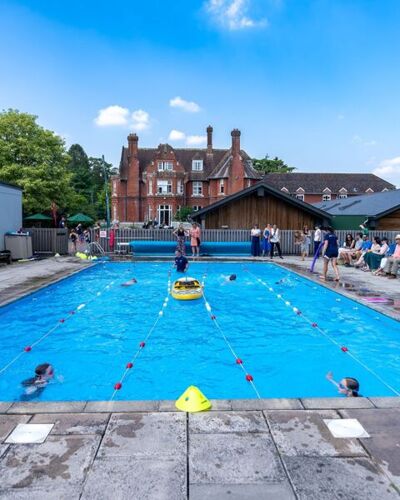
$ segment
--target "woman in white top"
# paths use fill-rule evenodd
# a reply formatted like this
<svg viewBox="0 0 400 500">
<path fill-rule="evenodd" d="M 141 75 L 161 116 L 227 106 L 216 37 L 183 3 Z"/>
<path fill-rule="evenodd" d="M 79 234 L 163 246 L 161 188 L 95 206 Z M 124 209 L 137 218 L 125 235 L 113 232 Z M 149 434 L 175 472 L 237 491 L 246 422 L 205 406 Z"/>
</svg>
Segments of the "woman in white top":
<svg viewBox="0 0 400 500">
<path fill-rule="evenodd" d="M 251 230 L 251 255 L 255 257 L 259 257 L 260 255 L 260 243 L 261 231 L 258 225 L 256 223 Z"/>
<path fill-rule="evenodd" d="M 321 227 L 317 225 L 315 226 L 314 239 L 314 257 L 318 251 L 318 256 L 319 258 L 319 254 L 318 250 L 321 244 L 322 240 L 322 232 L 320 228 Z"/>
<path fill-rule="evenodd" d="M 275 246 L 276 246 L 280 258 L 283 259 L 280 244 L 280 231 L 276 224 L 274 224 L 271 230 L 270 242 L 271 244 L 271 250 L 270 255 L 271 259 L 273 259 Z"/>
</svg>

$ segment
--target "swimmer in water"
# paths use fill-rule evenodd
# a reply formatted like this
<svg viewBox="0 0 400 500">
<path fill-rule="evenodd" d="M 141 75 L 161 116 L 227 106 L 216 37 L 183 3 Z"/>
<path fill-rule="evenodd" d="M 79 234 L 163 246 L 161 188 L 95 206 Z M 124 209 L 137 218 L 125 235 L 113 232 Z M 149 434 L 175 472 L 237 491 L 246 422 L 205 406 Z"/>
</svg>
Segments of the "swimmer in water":
<svg viewBox="0 0 400 500">
<path fill-rule="evenodd" d="M 54 369 L 52 365 L 48 363 L 44 363 L 39 365 L 35 369 L 35 376 L 26 380 L 22 381 L 22 386 L 26 388 L 24 396 L 22 399 L 27 396 L 36 397 L 41 394 L 46 386 L 54 377 Z"/>
<path fill-rule="evenodd" d="M 235 281 L 237 277 L 236 274 L 231 274 L 229 277 L 229 281 Z"/>
<path fill-rule="evenodd" d="M 328 372 L 326 376 L 327 380 L 329 381 L 338 388 L 338 392 L 348 397 L 362 397 L 359 393 L 359 384 L 358 380 L 352 377 L 344 377 L 338 384 L 333 378 L 333 372 Z"/>
<path fill-rule="evenodd" d="M 137 283 L 137 280 L 134 278 L 131 279 L 126 282 L 121 284 L 121 286 L 130 286 Z"/>
</svg>

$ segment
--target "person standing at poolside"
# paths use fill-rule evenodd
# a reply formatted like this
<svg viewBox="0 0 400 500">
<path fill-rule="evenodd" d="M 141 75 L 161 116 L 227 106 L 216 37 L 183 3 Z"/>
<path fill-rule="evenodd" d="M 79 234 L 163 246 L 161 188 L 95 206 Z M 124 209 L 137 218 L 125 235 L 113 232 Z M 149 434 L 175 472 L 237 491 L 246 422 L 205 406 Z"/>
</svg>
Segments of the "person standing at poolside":
<svg viewBox="0 0 400 500">
<path fill-rule="evenodd" d="M 200 228 L 197 223 L 193 222 L 191 230 L 190 228 L 189 234 L 191 239 L 192 257 L 199 257 L 200 248 L 201 240 L 201 232 Z"/>
<path fill-rule="evenodd" d="M 302 260 L 304 261 L 306 256 L 307 258 L 309 255 L 309 250 L 311 242 L 311 233 L 306 224 L 303 228 L 303 241 L 300 247 L 301 249 Z"/>
<path fill-rule="evenodd" d="M 260 230 L 258 225 L 256 223 L 251 230 L 251 255 L 254 257 L 259 257 L 260 255 L 260 246 L 261 230 Z"/>
<path fill-rule="evenodd" d="M 282 254 L 280 243 L 280 230 L 277 226 L 275 223 L 272 227 L 270 239 L 271 247 L 270 256 L 273 260 L 274 252 L 275 245 L 278 251 L 278 254 L 281 259 L 283 259 Z"/>
<path fill-rule="evenodd" d="M 270 241 L 271 228 L 270 224 L 267 224 L 263 232 L 262 252 L 263 257 L 269 254 L 270 253 L 271 245 L 269 239 Z"/>
<path fill-rule="evenodd" d="M 327 233 L 324 238 L 324 245 L 322 250 L 323 262 L 323 275 L 319 277 L 326 282 L 327 277 L 328 267 L 329 262 L 331 262 L 335 275 L 334 281 L 339 281 L 339 273 L 337 264 L 338 250 L 338 239 L 332 227 L 327 227 Z"/>
<path fill-rule="evenodd" d="M 185 249 L 185 237 L 189 234 L 185 230 L 182 223 L 173 231 L 173 235 L 177 238 L 177 250 L 179 250 L 183 256 L 186 254 Z"/>
<path fill-rule="evenodd" d="M 313 251 L 314 256 L 318 253 L 317 257 L 319 257 L 319 253 L 320 253 L 318 250 L 322 240 L 322 232 L 320 226 L 316 225 L 315 227 L 314 238 L 314 253 Z"/>
</svg>

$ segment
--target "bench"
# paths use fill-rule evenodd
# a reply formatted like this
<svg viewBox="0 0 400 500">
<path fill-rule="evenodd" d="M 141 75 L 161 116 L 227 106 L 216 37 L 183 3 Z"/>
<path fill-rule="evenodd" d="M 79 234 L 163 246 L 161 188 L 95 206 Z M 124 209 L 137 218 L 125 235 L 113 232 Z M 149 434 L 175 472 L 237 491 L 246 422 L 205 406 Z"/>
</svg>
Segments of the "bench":
<svg viewBox="0 0 400 500">
<path fill-rule="evenodd" d="M 11 264 L 11 252 L 7 250 L 3 250 L 5 251 L 0 251 L 0 262 L 4 262 L 9 265 Z"/>
</svg>

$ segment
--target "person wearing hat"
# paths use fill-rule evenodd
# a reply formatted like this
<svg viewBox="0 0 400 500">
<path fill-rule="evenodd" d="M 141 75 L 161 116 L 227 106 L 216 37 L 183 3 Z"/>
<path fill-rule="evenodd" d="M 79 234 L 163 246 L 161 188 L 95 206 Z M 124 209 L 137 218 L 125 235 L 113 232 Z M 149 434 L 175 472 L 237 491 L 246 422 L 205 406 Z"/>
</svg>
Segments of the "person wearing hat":
<svg viewBox="0 0 400 500">
<path fill-rule="evenodd" d="M 396 246 L 393 255 L 387 259 L 387 261 L 383 269 L 384 272 L 389 279 L 396 279 L 398 270 L 400 263 L 400 234 L 397 234 L 395 238 Z"/>
</svg>

